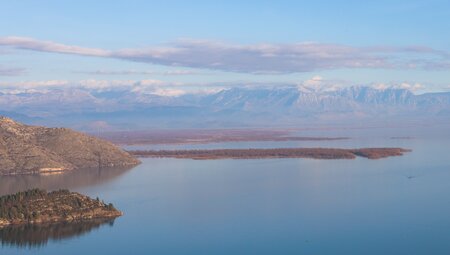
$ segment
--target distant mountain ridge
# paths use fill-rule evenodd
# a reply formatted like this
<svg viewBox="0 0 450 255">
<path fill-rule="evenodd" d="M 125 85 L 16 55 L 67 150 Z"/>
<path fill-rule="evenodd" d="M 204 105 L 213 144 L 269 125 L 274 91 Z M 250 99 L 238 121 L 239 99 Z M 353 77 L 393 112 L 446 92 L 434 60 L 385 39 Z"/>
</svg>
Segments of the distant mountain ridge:
<svg viewBox="0 0 450 255">
<path fill-rule="evenodd" d="M 263 124 L 274 120 L 281 125 L 300 123 L 352 121 L 365 118 L 374 119 L 378 118 L 399 120 L 404 119 L 439 118 L 450 116 L 450 92 L 432 93 L 417 95 L 406 89 L 396 88 L 377 89 L 365 86 L 356 86 L 325 90 L 302 86 L 298 87 L 270 88 L 235 88 L 227 89 L 211 94 L 188 94 L 176 97 L 161 96 L 153 94 L 135 92 L 129 89 L 101 90 L 92 90 L 81 88 L 56 89 L 49 92 L 36 92 L 0 95 L 0 105 L 3 111 L 35 118 L 44 118 L 52 120 L 57 124 L 62 123 L 91 123 L 97 121 L 103 121 L 113 126 L 127 126 L 132 129 L 141 126 L 169 127 L 173 125 L 194 126 L 199 122 L 203 126 L 220 127 L 224 126 L 255 125 Z"/>
</svg>

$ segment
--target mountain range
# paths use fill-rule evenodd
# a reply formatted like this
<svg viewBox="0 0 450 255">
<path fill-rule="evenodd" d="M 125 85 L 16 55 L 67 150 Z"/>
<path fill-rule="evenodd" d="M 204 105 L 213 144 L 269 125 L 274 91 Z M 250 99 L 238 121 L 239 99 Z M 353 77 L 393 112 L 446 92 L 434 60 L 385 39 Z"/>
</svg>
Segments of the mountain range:
<svg viewBox="0 0 450 255">
<path fill-rule="evenodd" d="M 125 89 L 96 90 L 84 88 L 74 88 L 28 91 L 13 93 L 0 93 L 0 114 L 31 123 L 70 126 L 81 130 L 94 131 L 98 129 L 142 129 L 147 127 L 168 128 L 222 127 L 271 126 L 289 126 L 305 124 L 362 123 L 373 121 L 419 121 L 431 119 L 444 121 L 450 117 L 450 92 L 428 93 L 417 95 L 406 89 L 396 88 L 377 89 L 366 86 L 353 86 L 329 90 L 316 89 L 309 87 L 253 88 L 246 87 L 226 89 L 210 94 L 186 94 L 179 96 L 164 96 Z"/>
</svg>

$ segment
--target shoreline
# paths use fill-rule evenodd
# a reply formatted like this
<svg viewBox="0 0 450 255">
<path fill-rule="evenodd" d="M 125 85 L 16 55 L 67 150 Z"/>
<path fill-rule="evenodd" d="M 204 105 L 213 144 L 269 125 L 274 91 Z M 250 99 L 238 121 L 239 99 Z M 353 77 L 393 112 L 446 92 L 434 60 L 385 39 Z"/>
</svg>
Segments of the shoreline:
<svg viewBox="0 0 450 255">
<path fill-rule="evenodd" d="M 370 159 L 378 159 L 396 156 L 401 156 L 407 152 L 411 152 L 411 150 L 402 148 L 365 148 L 353 149 L 331 148 L 282 148 L 260 149 L 248 148 L 250 149 L 228 149 L 176 150 L 133 150 L 127 151 L 134 156 L 144 158 L 173 158 L 184 159 L 205 160 L 228 159 L 255 159 L 278 158 L 300 158 L 323 159 L 353 159 L 360 157 Z"/>
</svg>

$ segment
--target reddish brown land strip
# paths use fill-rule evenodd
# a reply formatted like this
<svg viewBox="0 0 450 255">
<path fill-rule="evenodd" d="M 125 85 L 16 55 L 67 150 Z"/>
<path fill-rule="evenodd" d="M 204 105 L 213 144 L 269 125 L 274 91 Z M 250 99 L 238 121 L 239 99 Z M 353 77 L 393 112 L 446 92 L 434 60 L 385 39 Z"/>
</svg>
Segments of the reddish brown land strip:
<svg viewBox="0 0 450 255">
<path fill-rule="evenodd" d="M 274 158 L 301 158 L 324 159 L 353 159 L 357 157 L 362 157 L 370 159 L 377 159 L 395 156 L 401 156 L 405 153 L 411 151 L 403 148 L 368 148 L 352 149 L 330 148 L 274 148 L 272 149 L 221 149 L 193 150 L 139 150 L 129 151 L 129 153 L 135 156 L 140 157 L 171 158 L 185 158 L 201 160 L 214 159 L 251 159 Z"/>
</svg>

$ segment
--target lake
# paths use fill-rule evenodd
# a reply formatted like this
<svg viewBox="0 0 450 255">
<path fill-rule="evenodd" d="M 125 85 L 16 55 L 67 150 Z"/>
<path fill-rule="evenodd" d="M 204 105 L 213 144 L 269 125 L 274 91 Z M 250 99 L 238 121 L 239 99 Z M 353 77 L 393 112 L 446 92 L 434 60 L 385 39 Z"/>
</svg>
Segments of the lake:
<svg viewBox="0 0 450 255">
<path fill-rule="evenodd" d="M 257 142 L 167 146 L 136 146 L 127 148 L 227 148 L 314 147 L 359 147 L 396 146 L 414 150 L 404 156 L 377 160 L 358 158 L 354 160 L 272 159 L 244 160 L 142 159 L 143 163 L 135 168 L 89 171 L 73 171 L 67 174 L 46 176 L 18 176 L 0 177 L 0 193 L 4 194 L 27 188 L 38 187 L 51 189 L 66 188 L 111 202 L 125 214 L 114 221 L 98 222 L 82 225 L 61 225 L 9 229 L 0 231 L 1 246 L 0 254 L 197 254 L 397 254 L 450 254 L 450 181 L 449 139 L 352 139 L 339 141 L 305 142 Z"/>
</svg>

